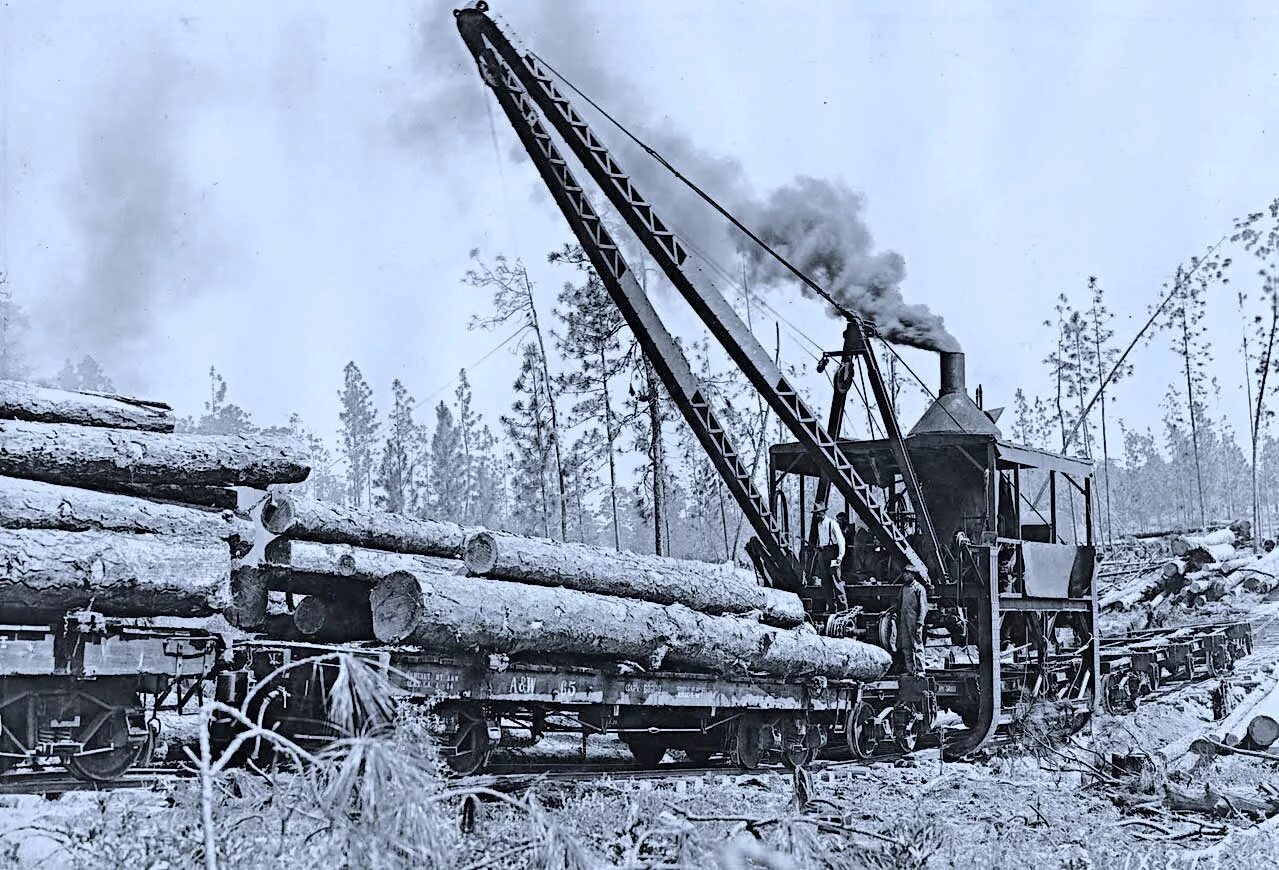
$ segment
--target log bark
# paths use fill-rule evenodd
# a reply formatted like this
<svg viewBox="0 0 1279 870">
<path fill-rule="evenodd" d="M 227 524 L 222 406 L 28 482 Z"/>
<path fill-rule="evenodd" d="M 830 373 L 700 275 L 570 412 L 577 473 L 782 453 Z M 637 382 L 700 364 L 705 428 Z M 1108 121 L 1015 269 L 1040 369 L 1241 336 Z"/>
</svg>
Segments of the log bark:
<svg viewBox="0 0 1279 870">
<path fill-rule="evenodd" d="M 787 627 L 801 624 L 805 617 L 801 600 L 791 593 L 760 586 L 753 573 L 730 565 L 644 555 L 592 546 L 483 530 L 468 537 L 463 557 L 469 571 L 475 575 L 546 586 L 558 586 L 585 592 L 626 597 L 662 604 L 682 604 L 697 611 L 714 615 L 757 612 L 768 623 Z"/>
<path fill-rule="evenodd" d="M 328 575 L 372 584 L 382 577 L 395 571 L 439 571 L 463 573 L 465 569 L 460 561 L 436 557 L 390 552 L 346 545 L 295 540 L 288 538 L 276 538 L 268 543 L 264 551 L 263 562 L 275 568 L 288 568 L 303 575 Z"/>
<path fill-rule="evenodd" d="M 135 496 L 154 500 L 222 510 L 237 510 L 239 506 L 239 495 L 235 489 L 211 486 L 189 486 L 173 484 L 136 484 L 123 481 L 118 482 L 104 481 L 93 488 L 103 491 Z"/>
<path fill-rule="evenodd" d="M 292 494 L 273 493 L 262 510 L 262 523 L 269 532 L 301 540 L 340 544 L 405 553 L 452 558 L 460 558 L 466 533 L 463 527 L 454 523 L 416 518 L 389 512 L 351 508 Z"/>
<path fill-rule="evenodd" d="M 264 488 L 269 484 L 301 482 L 309 472 L 305 452 L 293 440 L 264 436 L 184 435 L 107 429 L 75 425 L 0 421 L 0 474 L 75 486 L 102 488 L 123 483 L 152 485 L 245 486 Z"/>
<path fill-rule="evenodd" d="M 300 635 L 312 641 L 341 642 L 374 639 L 368 591 L 362 596 L 307 596 L 300 601 L 293 615 L 294 626 Z"/>
<path fill-rule="evenodd" d="M 531 586 L 499 580 L 451 575 L 398 572 L 380 580 L 370 595 L 375 637 L 386 643 L 411 643 L 426 647 L 510 653 L 531 652 L 638 662 L 649 668 L 690 668 L 722 674 L 764 673 L 782 677 L 815 675 L 836 679 L 876 679 L 885 672 L 892 659 L 886 651 L 855 640 L 821 637 L 809 628 L 781 629 L 743 618 L 705 615 L 680 605 L 664 605 L 555 587 Z"/>
<path fill-rule="evenodd" d="M 15 478 L 0 477 L 0 528 L 19 529 L 43 529 L 82 532 L 87 531 L 221 538 L 227 542 L 231 558 L 238 558 L 248 553 L 253 546 L 255 530 L 251 522 L 228 511 L 217 512 L 121 495 Z"/>
<path fill-rule="evenodd" d="M 59 390 L 11 380 L 0 380 L 0 418 L 47 423 L 69 423 L 89 426 L 162 432 L 173 432 L 176 418 L 170 406 L 161 403 L 100 393 Z"/>
<path fill-rule="evenodd" d="M 231 562 L 225 542 L 215 537 L 129 534 L 32 529 L 0 529 L 0 607 L 48 612 L 90 608 L 110 616 L 207 616 L 221 611 L 230 603 L 229 588 Z"/>
</svg>

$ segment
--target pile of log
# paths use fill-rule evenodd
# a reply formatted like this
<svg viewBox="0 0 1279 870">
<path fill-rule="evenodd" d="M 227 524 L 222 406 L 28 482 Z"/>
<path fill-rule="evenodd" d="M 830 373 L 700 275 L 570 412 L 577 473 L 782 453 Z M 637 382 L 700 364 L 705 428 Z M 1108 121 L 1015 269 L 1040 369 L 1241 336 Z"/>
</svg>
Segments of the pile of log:
<svg viewBox="0 0 1279 870">
<path fill-rule="evenodd" d="M 1233 750 L 1260 751 L 1279 750 L 1279 689 L 1279 675 L 1272 671 L 1238 703 L 1227 717 L 1216 725 L 1210 733 L 1194 740 L 1189 746 L 1190 750 L 1202 756 L 1226 754 Z"/>
<path fill-rule="evenodd" d="M 1120 565 L 1102 564 L 1098 571 L 1099 607 L 1103 610 L 1129 610 L 1141 604 L 1153 609 L 1171 606 L 1198 607 L 1208 602 L 1219 601 L 1239 591 L 1267 592 L 1273 589 L 1279 576 L 1279 558 L 1269 553 L 1258 555 L 1250 548 L 1251 530 L 1248 521 L 1240 521 L 1225 528 L 1195 533 L 1178 532 L 1164 538 L 1166 556 L 1154 559 L 1129 561 Z"/>
<path fill-rule="evenodd" d="M 17 617 L 42 616 L 89 607 L 112 617 L 205 616 L 227 610 L 235 617 L 233 570 L 252 547 L 256 531 L 246 515 L 237 512 L 237 487 L 300 482 L 309 472 L 302 449 L 288 441 L 260 436 L 207 436 L 175 433 L 176 421 L 168 405 L 111 395 L 50 389 L 12 381 L 0 381 L 0 612 Z"/>
<path fill-rule="evenodd" d="M 276 537 L 266 544 L 257 572 L 266 590 L 295 598 L 289 621 L 265 619 L 272 634 L 338 641 L 368 639 L 447 650 L 554 656 L 632 663 L 646 669 L 680 667 L 725 674 L 759 673 L 865 679 L 880 676 L 889 664 L 888 653 L 857 641 L 823 638 L 804 624 L 804 612 L 798 596 L 760 585 L 754 573 L 738 567 L 639 554 L 480 529 L 465 529 L 457 524 L 325 503 L 292 494 L 273 493 L 260 513 L 263 527 Z"/>
</svg>

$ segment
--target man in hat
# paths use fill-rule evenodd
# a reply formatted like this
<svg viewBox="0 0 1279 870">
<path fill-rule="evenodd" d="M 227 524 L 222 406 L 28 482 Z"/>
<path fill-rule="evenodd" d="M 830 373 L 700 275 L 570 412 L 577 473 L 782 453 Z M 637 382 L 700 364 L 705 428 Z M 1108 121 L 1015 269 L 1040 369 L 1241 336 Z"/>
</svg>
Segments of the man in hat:
<svg viewBox="0 0 1279 870">
<path fill-rule="evenodd" d="M 898 598 L 897 641 L 905 672 L 917 676 L 924 675 L 924 623 L 928 605 L 927 588 L 919 571 L 912 567 L 907 567 L 903 573 L 902 580 L 903 584 Z"/>
<path fill-rule="evenodd" d="M 818 569 L 830 585 L 831 601 L 835 608 L 840 611 L 848 609 L 846 588 L 841 575 L 840 567 L 846 553 L 846 542 L 843 532 L 836 521 L 828 516 L 825 504 L 819 504 L 814 507 L 813 514 L 817 523 Z"/>
</svg>

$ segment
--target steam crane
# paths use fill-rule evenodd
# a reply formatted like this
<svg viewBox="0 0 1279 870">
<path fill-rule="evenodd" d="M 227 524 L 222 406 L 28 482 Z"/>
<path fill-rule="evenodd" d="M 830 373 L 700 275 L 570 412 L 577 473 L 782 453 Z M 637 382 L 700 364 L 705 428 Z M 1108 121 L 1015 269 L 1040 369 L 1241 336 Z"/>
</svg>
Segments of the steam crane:
<svg viewBox="0 0 1279 870">
<path fill-rule="evenodd" d="M 454 12 L 458 29 L 485 80 L 608 293 L 755 533 L 747 549 L 764 583 L 799 592 L 819 630 L 893 646 L 891 613 L 901 571 L 909 565 L 931 580 L 936 594 L 928 625 L 930 637 L 950 641 L 945 663 L 924 677 L 893 677 L 860 688 L 842 726 L 853 753 L 867 756 L 885 739 L 910 749 L 919 735 L 933 732 L 939 705 L 958 713 L 968 729 L 951 751 L 972 749 L 1034 709 L 1042 727 L 1046 703 L 1065 729 L 1077 728 L 1089 715 L 1101 678 L 1094 595 L 1090 463 L 1015 445 L 1003 439 L 993 417 L 976 405 L 965 390 L 963 354 L 942 353 L 940 394 L 909 434 L 902 434 L 871 344 L 874 326 L 848 310 L 841 349 L 822 358 L 839 360 L 833 400 L 824 426 L 797 390 L 559 88 L 556 75 L 532 52 L 517 50 L 480 3 Z M 795 441 L 770 447 L 768 497 L 762 494 L 679 346 L 665 327 L 553 138 L 552 130 Z M 853 570 L 849 611 L 835 613 L 811 576 L 811 541 L 803 544 L 809 490 L 822 502 L 834 491 L 862 524 L 849 556 Z M 845 405 L 857 366 L 866 378 L 885 432 L 882 441 L 850 441 L 840 437 Z M 1046 482 L 1049 504 L 1041 506 L 1021 492 L 1030 479 Z M 782 261 L 819 294 L 823 289 Z M 794 517 L 787 493 L 799 491 Z M 722 206 L 711 204 L 745 230 Z"/>
</svg>

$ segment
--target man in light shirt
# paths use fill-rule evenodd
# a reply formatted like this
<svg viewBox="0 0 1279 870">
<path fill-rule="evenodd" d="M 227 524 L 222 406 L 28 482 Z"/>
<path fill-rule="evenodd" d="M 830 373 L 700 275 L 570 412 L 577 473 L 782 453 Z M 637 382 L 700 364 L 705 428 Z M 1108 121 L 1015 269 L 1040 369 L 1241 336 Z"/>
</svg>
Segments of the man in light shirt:
<svg viewBox="0 0 1279 870">
<path fill-rule="evenodd" d="M 845 556 L 846 544 L 844 535 L 837 522 L 828 516 L 825 504 L 819 504 L 814 507 L 813 514 L 817 522 L 818 569 L 830 584 L 832 603 L 836 609 L 842 611 L 848 609 L 846 587 L 841 575 L 840 566 Z"/>
</svg>

